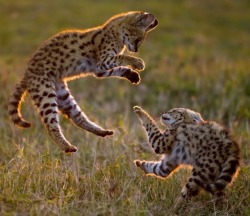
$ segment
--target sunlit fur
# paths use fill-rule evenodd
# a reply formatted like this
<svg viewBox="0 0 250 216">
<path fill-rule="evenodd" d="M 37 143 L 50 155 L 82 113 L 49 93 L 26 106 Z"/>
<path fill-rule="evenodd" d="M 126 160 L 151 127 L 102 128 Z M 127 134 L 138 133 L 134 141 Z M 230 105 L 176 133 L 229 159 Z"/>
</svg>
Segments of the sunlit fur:
<svg viewBox="0 0 250 216">
<path fill-rule="evenodd" d="M 140 168 L 148 175 L 154 175 L 163 178 L 167 177 L 181 165 L 188 165 L 192 167 L 191 176 L 183 189 L 180 197 L 176 205 L 176 210 L 182 202 L 198 194 L 201 188 L 211 193 L 215 198 L 219 198 L 223 197 L 223 191 L 228 184 L 237 176 L 240 164 L 240 151 L 238 143 L 234 139 L 228 129 L 216 122 L 203 120 L 200 114 L 188 109 L 182 108 L 175 108 L 161 115 L 161 122 L 166 125 L 167 129 L 162 133 L 158 128 L 154 120 L 147 112 L 136 106 L 134 109 L 147 133 L 149 142 L 155 153 L 164 155 L 161 161 L 145 161 L 135 160 L 135 164 Z"/>
<path fill-rule="evenodd" d="M 8 108 L 10 117 L 14 124 L 26 128 L 32 125 L 21 117 L 20 106 L 22 96 L 27 92 L 35 104 L 51 138 L 64 152 L 73 152 L 77 151 L 77 147 L 72 145 L 67 141 L 62 132 L 59 123 L 58 110 L 68 117 L 73 123 L 83 129 L 102 137 L 113 134 L 113 131 L 104 129 L 91 121 L 88 118 L 82 111 L 68 89 L 67 81 L 86 76 L 92 75 L 98 78 L 113 77 L 123 78 L 137 85 L 140 81 L 139 71 L 144 70 L 145 65 L 142 59 L 128 55 L 122 54 L 126 48 L 132 52 L 137 52 L 141 44 L 148 32 L 156 27 L 158 22 L 153 15 L 145 12 L 135 11 L 116 15 L 103 24 L 103 25 L 85 30 L 67 30 L 59 33 L 53 36 L 46 41 L 38 48 L 29 61 L 22 79 L 15 89 L 10 99 Z"/>
</svg>

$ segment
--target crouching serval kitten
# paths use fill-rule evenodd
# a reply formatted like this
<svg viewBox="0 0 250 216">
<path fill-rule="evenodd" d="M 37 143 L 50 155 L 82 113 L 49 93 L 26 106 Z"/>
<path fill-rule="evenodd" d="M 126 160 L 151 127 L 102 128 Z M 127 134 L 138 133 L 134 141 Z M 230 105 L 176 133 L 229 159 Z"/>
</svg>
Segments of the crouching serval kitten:
<svg viewBox="0 0 250 216">
<path fill-rule="evenodd" d="M 179 207 L 182 202 L 189 199 L 193 196 L 197 195 L 201 188 L 209 192 L 216 198 L 222 198 L 223 194 L 223 190 L 232 180 L 236 174 L 240 164 L 240 150 L 238 144 L 232 137 L 229 131 L 222 126 L 215 122 L 203 120 L 200 114 L 188 109 L 182 108 L 175 108 L 161 115 L 161 122 L 168 127 L 164 132 L 161 132 L 156 125 L 155 121 L 143 110 L 139 107 L 135 105 L 134 109 L 147 133 L 149 142 L 156 154 L 164 154 L 162 161 L 144 161 L 136 160 L 135 164 L 147 174 L 165 178 L 169 175 L 181 164 L 191 165 L 193 167 L 191 175 L 183 190 L 175 208 Z"/>
<path fill-rule="evenodd" d="M 88 75 L 93 75 L 97 77 L 118 77 L 126 79 L 135 84 L 140 83 L 140 77 L 138 71 L 144 70 L 144 63 L 142 59 L 122 54 L 126 48 L 132 52 L 137 52 L 139 47 L 144 40 L 148 32 L 157 26 L 158 22 L 152 14 L 136 11 L 114 16 L 101 26 L 95 28 L 84 30 L 68 30 L 57 34 L 46 41 L 34 54 L 28 63 L 23 79 L 16 87 L 10 100 L 8 108 L 11 119 L 16 125 L 26 128 L 32 125 L 23 119 L 19 109 L 22 97 L 26 91 L 30 95 L 36 106 L 52 140 L 65 152 L 74 152 L 78 149 L 69 143 L 61 132 L 58 115 L 58 109 L 67 116 L 79 127 L 102 137 L 113 134 L 112 130 L 106 130 L 90 121 L 77 104 L 70 92 L 67 86 L 67 80 L 70 80 Z"/>
</svg>

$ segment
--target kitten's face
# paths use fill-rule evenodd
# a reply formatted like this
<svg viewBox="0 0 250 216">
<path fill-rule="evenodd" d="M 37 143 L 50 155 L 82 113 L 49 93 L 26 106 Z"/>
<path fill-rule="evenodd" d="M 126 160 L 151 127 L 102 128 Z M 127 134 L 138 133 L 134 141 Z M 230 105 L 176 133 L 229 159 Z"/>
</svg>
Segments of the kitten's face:
<svg viewBox="0 0 250 216">
<path fill-rule="evenodd" d="M 176 127 L 180 124 L 182 123 L 191 124 L 197 124 L 203 122 L 205 122 L 204 121 L 200 114 L 189 109 L 181 108 L 174 108 L 167 112 L 163 114 L 162 113 L 161 120 L 162 124 L 166 125 L 167 126 Z"/>
<path fill-rule="evenodd" d="M 140 46 L 144 40 L 146 36 L 147 33 L 152 30 L 157 26 L 158 22 L 153 15 L 148 13 L 142 12 L 132 12 L 127 15 L 126 14 L 123 24 L 125 24 L 121 27 L 122 31 L 122 40 L 127 49 L 132 52 L 137 52 Z"/>
</svg>

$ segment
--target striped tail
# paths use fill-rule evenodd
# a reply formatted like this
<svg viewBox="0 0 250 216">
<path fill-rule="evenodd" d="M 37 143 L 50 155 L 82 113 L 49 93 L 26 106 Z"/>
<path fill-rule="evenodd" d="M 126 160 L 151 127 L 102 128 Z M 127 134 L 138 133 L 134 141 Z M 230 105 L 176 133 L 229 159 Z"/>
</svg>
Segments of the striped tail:
<svg viewBox="0 0 250 216">
<path fill-rule="evenodd" d="M 21 114 L 20 111 L 20 106 L 22 98 L 26 91 L 26 85 L 21 81 L 16 87 L 10 99 L 8 107 L 8 111 L 10 116 L 10 118 L 14 124 L 18 125 L 18 126 L 23 128 L 27 128 L 31 126 L 31 123 L 28 122 L 23 119 Z"/>
<path fill-rule="evenodd" d="M 213 194 L 215 194 L 215 193 L 223 190 L 232 180 L 232 179 L 236 172 L 239 167 L 240 163 L 239 162 L 239 158 L 235 157 L 228 159 L 225 163 L 221 173 L 219 177 L 214 183 L 210 184 L 205 184 L 204 187 L 205 190 Z"/>
</svg>

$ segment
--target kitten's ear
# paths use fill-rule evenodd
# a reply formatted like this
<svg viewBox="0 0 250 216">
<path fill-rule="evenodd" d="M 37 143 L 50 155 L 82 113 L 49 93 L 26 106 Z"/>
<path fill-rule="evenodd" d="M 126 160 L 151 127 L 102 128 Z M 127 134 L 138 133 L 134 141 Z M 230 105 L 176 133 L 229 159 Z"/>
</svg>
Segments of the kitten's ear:
<svg viewBox="0 0 250 216">
<path fill-rule="evenodd" d="M 135 26 L 147 29 L 155 20 L 155 18 L 152 14 L 146 13 L 143 14 L 137 18 L 133 24 Z"/>
<path fill-rule="evenodd" d="M 191 113 L 191 114 L 193 118 L 195 121 L 195 122 L 199 123 L 204 122 L 203 118 L 201 117 L 200 113 L 194 112 Z"/>
</svg>

